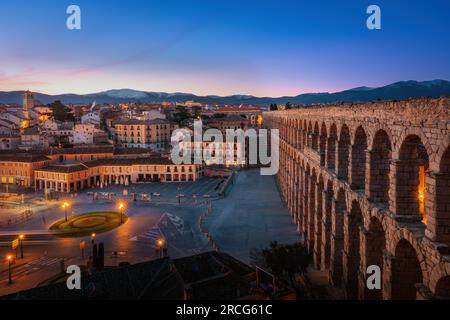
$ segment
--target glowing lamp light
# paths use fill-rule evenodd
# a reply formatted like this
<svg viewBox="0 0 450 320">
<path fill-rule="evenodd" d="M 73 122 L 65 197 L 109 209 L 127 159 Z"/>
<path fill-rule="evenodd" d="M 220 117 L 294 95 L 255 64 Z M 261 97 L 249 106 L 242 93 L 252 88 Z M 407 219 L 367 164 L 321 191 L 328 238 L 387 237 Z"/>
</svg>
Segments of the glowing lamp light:
<svg viewBox="0 0 450 320">
<path fill-rule="evenodd" d="M 19 234 L 19 239 L 22 240 L 25 238 L 25 235 L 21 234 L 20 236 Z"/>
<path fill-rule="evenodd" d="M 162 247 L 164 244 L 164 240 L 162 239 L 158 239 L 157 241 L 157 245 L 158 247 Z"/>
<path fill-rule="evenodd" d="M 70 207 L 70 203 L 68 201 L 64 201 L 61 206 L 64 210 L 69 208 Z"/>
<path fill-rule="evenodd" d="M 117 206 L 120 211 L 121 209 L 121 211 L 125 209 L 126 205 L 125 203 L 121 201 L 122 202 L 119 202 Z"/>
</svg>

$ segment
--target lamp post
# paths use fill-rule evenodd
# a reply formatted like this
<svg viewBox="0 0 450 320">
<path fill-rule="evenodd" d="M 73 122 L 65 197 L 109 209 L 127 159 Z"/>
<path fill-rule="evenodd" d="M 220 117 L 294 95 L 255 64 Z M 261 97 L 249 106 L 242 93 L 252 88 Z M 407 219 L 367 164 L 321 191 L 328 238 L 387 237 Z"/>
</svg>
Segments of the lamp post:
<svg viewBox="0 0 450 320">
<path fill-rule="evenodd" d="M 13 256 L 11 255 L 7 255 L 6 260 L 7 258 L 8 264 L 8 268 L 9 280 L 8 282 L 10 286 L 12 283 L 12 276 L 11 267 L 13 259 Z"/>
<path fill-rule="evenodd" d="M 84 252 L 86 245 L 86 244 L 83 240 L 81 243 L 80 241 L 80 246 L 82 258 L 83 260 L 85 259 Z"/>
<path fill-rule="evenodd" d="M 123 222 L 124 211 L 126 207 L 126 205 L 124 201 L 119 201 L 119 202 L 117 206 L 118 209 L 120 214 L 120 224 L 124 223 Z"/>
<path fill-rule="evenodd" d="M 163 256 L 163 250 L 165 243 L 164 239 L 158 239 L 156 242 L 156 243 L 159 253 L 160 258 L 164 257 Z"/>
<path fill-rule="evenodd" d="M 91 235 L 91 242 L 93 246 L 95 242 L 96 235 L 97 234 L 93 233 Z"/>
<path fill-rule="evenodd" d="M 65 213 L 65 221 L 67 222 L 68 220 L 67 211 L 70 206 L 70 203 L 68 201 L 64 201 L 61 206 L 62 210 L 63 209 Z"/>
<path fill-rule="evenodd" d="M 24 257 L 23 246 L 23 241 L 25 237 L 25 235 L 21 234 L 18 239 L 19 239 L 19 243 L 21 252 L 21 259 L 25 258 Z"/>
</svg>

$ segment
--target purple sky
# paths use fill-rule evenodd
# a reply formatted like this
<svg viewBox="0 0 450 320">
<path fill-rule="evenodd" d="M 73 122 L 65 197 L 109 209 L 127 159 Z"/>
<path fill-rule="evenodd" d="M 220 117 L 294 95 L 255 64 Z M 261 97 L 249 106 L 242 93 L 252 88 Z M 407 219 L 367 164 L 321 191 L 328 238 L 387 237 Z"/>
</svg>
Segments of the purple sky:
<svg viewBox="0 0 450 320">
<path fill-rule="evenodd" d="M 370 31 L 366 27 L 368 1 L 347 1 L 343 4 L 336 1 L 259 1 L 253 0 L 205 1 L 121 1 L 77 0 L 73 1 L 31 0 L 17 0 L 0 3 L 0 91 L 21 90 L 28 89 L 52 94 L 61 93 L 91 93 L 110 89 L 129 88 L 149 91 L 186 92 L 204 95 L 250 94 L 260 96 L 296 95 L 307 92 L 332 92 L 360 86 L 379 86 L 402 80 L 417 80 L 450 79 L 450 18 L 450 2 L 446 0 L 414 1 L 376 1 L 382 11 L 382 31 Z M 82 12 L 82 30 L 69 32 L 66 27 L 66 7 L 71 4 L 80 5 Z"/>
</svg>

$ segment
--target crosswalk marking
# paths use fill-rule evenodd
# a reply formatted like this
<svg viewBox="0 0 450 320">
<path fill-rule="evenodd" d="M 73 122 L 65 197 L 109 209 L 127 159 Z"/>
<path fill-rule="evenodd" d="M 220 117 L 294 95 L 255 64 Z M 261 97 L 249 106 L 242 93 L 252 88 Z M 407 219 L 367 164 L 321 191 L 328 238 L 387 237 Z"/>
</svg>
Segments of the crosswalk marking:
<svg viewBox="0 0 450 320">
<path fill-rule="evenodd" d="M 12 271 L 14 279 L 17 279 L 31 274 L 39 271 L 45 268 L 52 267 L 60 263 L 60 261 L 64 259 L 66 262 L 72 260 L 67 258 L 47 257 L 42 257 L 37 259 L 16 267 L 13 267 Z M 0 282 L 7 281 L 8 277 L 8 270 L 3 270 L 0 274 Z"/>
<path fill-rule="evenodd" d="M 137 235 L 128 240 L 131 241 L 149 243 L 154 247 L 156 247 L 156 243 L 158 239 L 166 239 L 166 235 L 164 233 L 161 229 L 169 229 L 165 231 L 169 231 L 171 236 L 175 232 L 182 233 L 184 229 L 184 221 L 179 217 L 166 212 L 161 217 L 159 221 L 150 230 Z"/>
</svg>

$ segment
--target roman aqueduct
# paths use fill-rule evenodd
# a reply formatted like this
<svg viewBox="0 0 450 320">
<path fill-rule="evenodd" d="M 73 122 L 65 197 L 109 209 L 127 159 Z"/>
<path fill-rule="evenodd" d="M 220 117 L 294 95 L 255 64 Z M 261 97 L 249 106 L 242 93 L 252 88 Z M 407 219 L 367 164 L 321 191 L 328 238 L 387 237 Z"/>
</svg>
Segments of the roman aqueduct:
<svg viewBox="0 0 450 320">
<path fill-rule="evenodd" d="M 280 167 L 278 178 L 283 197 L 308 249 L 313 256 L 315 268 L 329 271 L 329 278 L 332 285 L 342 288 L 349 299 L 425 299 L 450 297 L 450 98 L 439 98 L 357 104 L 344 104 L 329 106 L 315 106 L 292 110 L 268 112 L 264 114 L 265 127 L 280 131 Z M 382 271 L 382 290 L 369 290 L 366 285 L 367 266 L 378 265 Z"/>
</svg>

